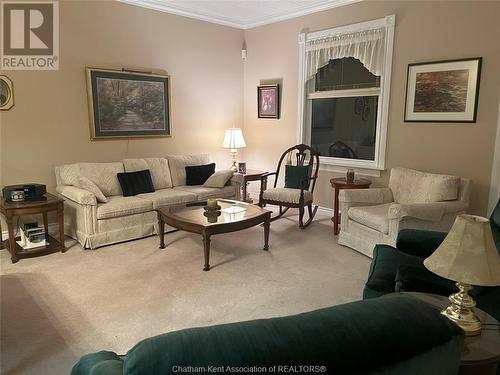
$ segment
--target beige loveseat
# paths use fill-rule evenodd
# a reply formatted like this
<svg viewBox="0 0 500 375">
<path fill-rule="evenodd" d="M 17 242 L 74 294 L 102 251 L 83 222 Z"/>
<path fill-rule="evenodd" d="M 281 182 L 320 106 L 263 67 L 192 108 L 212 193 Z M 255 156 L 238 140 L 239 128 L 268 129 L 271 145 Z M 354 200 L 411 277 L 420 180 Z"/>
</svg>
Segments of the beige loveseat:
<svg viewBox="0 0 500 375">
<path fill-rule="evenodd" d="M 209 155 L 192 155 L 190 156 L 169 156 L 163 158 L 125 159 L 119 162 L 97 163 L 78 163 L 59 166 L 55 168 L 57 191 L 65 200 L 65 233 L 78 241 L 85 248 L 94 248 L 119 242 L 144 237 L 158 233 L 157 216 L 155 209 L 159 207 L 205 200 L 209 198 L 231 198 L 239 200 L 243 178 L 241 174 L 234 174 L 225 186 L 221 188 L 198 186 L 186 186 L 185 166 L 208 164 L 212 161 Z M 144 169 L 150 170 L 155 192 L 124 197 L 116 173 L 137 171 Z M 93 182 L 103 194 L 96 194 L 81 187 L 81 176 Z M 104 198 L 105 202 L 99 202 L 98 197 Z"/>
<path fill-rule="evenodd" d="M 451 227 L 457 215 L 466 212 L 468 208 L 471 188 L 471 180 L 455 176 L 427 173 L 405 168 L 392 168 L 388 187 L 353 190 L 341 190 L 339 194 L 339 200 L 341 212 L 341 228 L 338 239 L 338 243 L 354 249 L 370 257 L 376 244 L 386 244 L 395 246 L 399 230 L 408 228 L 441 231 L 447 232 Z"/>
</svg>

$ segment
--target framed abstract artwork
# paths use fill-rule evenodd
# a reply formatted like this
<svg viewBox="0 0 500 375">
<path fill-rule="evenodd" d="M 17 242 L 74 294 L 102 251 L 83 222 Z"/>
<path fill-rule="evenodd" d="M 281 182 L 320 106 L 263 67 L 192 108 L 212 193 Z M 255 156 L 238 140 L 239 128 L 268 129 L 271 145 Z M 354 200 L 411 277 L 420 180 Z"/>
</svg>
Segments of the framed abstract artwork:
<svg viewBox="0 0 500 375">
<path fill-rule="evenodd" d="M 482 57 L 413 64 L 408 65 L 405 113 L 404 122 L 476 122 Z"/>
<path fill-rule="evenodd" d="M 171 137 L 170 104 L 170 79 L 168 75 L 96 68 L 86 68 L 88 101 L 90 122 L 90 132 L 92 140 L 133 138 L 156 137 Z"/>
<path fill-rule="evenodd" d="M 257 90 L 258 112 L 258 118 L 268 118 L 279 119 L 279 84 L 270 84 L 268 85 L 264 85 L 258 86 Z"/>
</svg>

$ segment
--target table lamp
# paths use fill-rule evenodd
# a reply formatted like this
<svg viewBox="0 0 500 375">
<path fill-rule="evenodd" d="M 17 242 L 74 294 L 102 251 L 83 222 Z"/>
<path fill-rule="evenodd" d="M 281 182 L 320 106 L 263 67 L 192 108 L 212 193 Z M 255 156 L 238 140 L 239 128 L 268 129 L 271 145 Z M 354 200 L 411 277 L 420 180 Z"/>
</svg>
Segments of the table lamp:
<svg viewBox="0 0 500 375">
<path fill-rule="evenodd" d="M 481 323 L 472 309 L 477 303 L 467 294 L 473 285 L 484 286 L 500 286 L 500 258 L 494 243 L 489 220 L 483 217 L 463 214 L 458 215 L 450 231 L 441 244 L 431 256 L 424 260 L 425 267 L 439 276 L 455 281 L 459 291 L 449 297 L 451 305 L 441 312 L 444 315 L 461 327 L 465 332 L 466 336 L 473 336 L 481 333 Z"/>
<path fill-rule="evenodd" d="M 232 156 L 232 164 L 231 169 L 236 172 L 238 170 L 236 165 L 237 161 L 237 149 L 247 147 L 243 136 L 242 130 L 239 128 L 231 128 L 226 130 L 222 146 L 221 148 L 230 149 Z"/>
</svg>

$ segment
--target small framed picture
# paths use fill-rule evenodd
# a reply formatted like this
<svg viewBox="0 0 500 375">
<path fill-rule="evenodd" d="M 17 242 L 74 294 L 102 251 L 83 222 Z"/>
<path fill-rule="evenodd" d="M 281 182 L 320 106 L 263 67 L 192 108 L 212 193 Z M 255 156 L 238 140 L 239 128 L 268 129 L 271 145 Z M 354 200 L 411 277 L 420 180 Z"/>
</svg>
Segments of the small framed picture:
<svg viewBox="0 0 500 375">
<path fill-rule="evenodd" d="M 408 64 L 406 100 L 404 122 L 476 122 L 480 77 L 482 57 L 413 64 Z"/>
<path fill-rule="evenodd" d="M 11 80 L 6 76 L 0 74 L 0 110 L 8 110 L 14 106 L 13 84 Z"/>
<path fill-rule="evenodd" d="M 241 173 L 245 174 L 246 172 L 246 162 L 239 162 L 238 165 L 238 172 Z"/>
<path fill-rule="evenodd" d="M 258 110 L 258 118 L 268 118 L 279 119 L 279 84 L 271 84 L 269 85 L 264 85 L 258 86 L 257 90 Z"/>
</svg>

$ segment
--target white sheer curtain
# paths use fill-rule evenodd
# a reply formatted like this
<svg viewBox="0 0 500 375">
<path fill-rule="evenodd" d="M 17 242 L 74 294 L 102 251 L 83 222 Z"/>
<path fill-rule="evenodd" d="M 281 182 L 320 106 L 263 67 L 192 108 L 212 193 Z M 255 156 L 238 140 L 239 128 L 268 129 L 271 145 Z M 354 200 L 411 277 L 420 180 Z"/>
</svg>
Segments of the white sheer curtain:
<svg viewBox="0 0 500 375">
<path fill-rule="evenodd" d="M 366 68 L 374 75 L 381 76 L 383 71 L 384 63 L 385 28 L 379 28 L 358 32 L 338 35 L 307 41 L 306 44 L 307 80 L 311 79 L 316 74 L 318 69 L 328 64 L 330 60 L 347 57 L 353 57 L 361 61 Z"/>
</svg>

